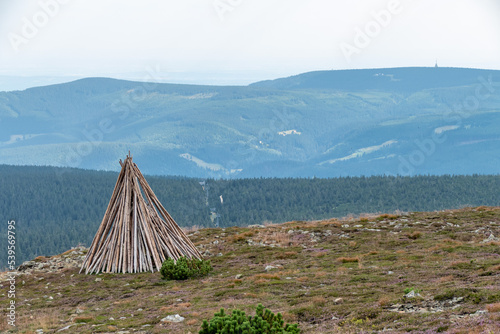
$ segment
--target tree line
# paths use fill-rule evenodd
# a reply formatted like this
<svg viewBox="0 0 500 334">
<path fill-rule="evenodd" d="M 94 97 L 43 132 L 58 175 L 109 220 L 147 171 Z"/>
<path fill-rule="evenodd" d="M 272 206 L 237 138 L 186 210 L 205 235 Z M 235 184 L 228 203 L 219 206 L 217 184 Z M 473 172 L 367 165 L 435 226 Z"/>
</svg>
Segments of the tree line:
<svg viewBox="0 0 500 334">
<path fill-rule="evenodd" d="M 345 216 L 351 214 L 403 211 L 430 211 L 480 205 L 500 206 L 500 175 L 444 175 L 440 176 L 425 175 L 410 177 L 378 176 L 365 177 L 317 178 L 293 178 L 215 179 L 204 180 L 192 178 L 177 177 L 145 176 L 160 201 L 180 226 L 214 227 L 217 213 L 220 227 L 241 226 L 271 222 L 277 223 L 294 220 L 311 220 Z M 0 268 L 5 268 L 7 260 L 7 221 L 16 220 L 16 256 L 17 264 L 40 255 L 51 255 L 60 253 L 78 244 L 89 245 L 93 238 L 101 221 L 114 188 L 118 173 L 67 168 L 0 165 L 0 210 L 3 221 L 0 225 L 0 262 Z"/>
</svg>

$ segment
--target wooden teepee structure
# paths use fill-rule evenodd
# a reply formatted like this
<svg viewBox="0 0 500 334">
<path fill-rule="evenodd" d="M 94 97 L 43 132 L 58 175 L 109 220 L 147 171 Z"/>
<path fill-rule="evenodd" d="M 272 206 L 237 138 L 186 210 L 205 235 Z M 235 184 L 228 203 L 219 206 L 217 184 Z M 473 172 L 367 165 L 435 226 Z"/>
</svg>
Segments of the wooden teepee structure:
<svg viewBox="0 0 500 334">
<path fill-rule="evenodd" d="M 201 255 L 194 245 L 179 227 L 159 201 L 135 163 L 134 164 L 130 152 L 123 163 L 120 159 L 121 170 L 105 214 L 82 265 L 80 272 L 91 273 L 107 272 L 116 273 L 154 271 L 159 271 L 163 262 L 167 257 L 176 260 L 182 256 L 201 259 Z"/>
</svg>

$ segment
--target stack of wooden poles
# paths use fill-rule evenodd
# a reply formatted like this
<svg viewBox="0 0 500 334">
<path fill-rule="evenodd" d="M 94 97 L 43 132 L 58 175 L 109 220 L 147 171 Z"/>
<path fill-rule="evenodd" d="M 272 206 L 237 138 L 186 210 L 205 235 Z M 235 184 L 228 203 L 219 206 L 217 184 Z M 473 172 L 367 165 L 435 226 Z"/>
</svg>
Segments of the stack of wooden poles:
<svg viewBox="0 0 500 334">
<path fill-rule="evenodd" d="M 193 244 L 172 218 L 156 197 L 149 185 L 129 154 L 123 163 L 120 159 L 122 168 L 104 217 L 83 263 L 80 272 L 84 270 L 86 274 L 103 272 L 112 273 L 132 273 L 150 271 L 159 271 L 163 262 L 167 258 L 178 259 L 182 256 L 201 259 L 203 257 Z"/>
</svg>

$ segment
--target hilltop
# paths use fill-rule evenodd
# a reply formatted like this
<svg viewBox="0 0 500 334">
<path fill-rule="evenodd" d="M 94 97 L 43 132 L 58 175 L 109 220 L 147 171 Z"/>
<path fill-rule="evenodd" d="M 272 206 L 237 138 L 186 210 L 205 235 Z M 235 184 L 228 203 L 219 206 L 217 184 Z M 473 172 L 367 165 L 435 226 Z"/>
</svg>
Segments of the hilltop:
<svg viewBox="0 0 500 334">
<path fill-rule="evenodd" d="M 312 334 L 373 332 L 402 333 L 408 332 L 497 333 L 500 326 L 500 290 L 498 283 L 500 272 L 500 207 L 477 207 L 447 211 L 370 215 L 313 221 L 295 221 L 275 225 L 188 230 L 188 235 L 206 257 L 212 261 L 214 270 L 208 277 L 183 281 L 163 281 L 158 273 L 81 275 L 77 270 L 87 249 L 80 247 L 52 257 L 39 257 L 22 265 L 17 276 L 17 329 L 19 333 L 48 332 L 72 333 L 197 333 L 203 319 L 211 318 L 222 306 L 227 309 L 240 308 L 253 315 L 258 302 L 275 312 L 282 312 L 286 322 L 298 322 L 303 332 Z M 6 318 L 7 295 L 3 294 L 0 300 L 2 319 Z M 167 316 L 177 314 L 186 319 L 178 323 L 164 321 Z M 9 333 L 5 320 L 0 323 L 0 330 Z M 6 286 L 6 273 L 2 273 L 2 289 Z"/>
<path fill-rule="evenodd" d="M 385 175 L 497 174 L 499 165 L 500 71 L 457 68 L 384 68 L 379 69 L 320 71 L 299 74 L 291 77 L 259 82 L 246 86 L 213 86 L 136 82 L 106 78 L 87 78 L 67 83 L 27 89 L 23 91 L 0 92 L 0 124 L 4 130 L 0 135 L 0 163 L 16 165 L 44 165 L 118 171 L 116 162 L 130 150 L 141 163 L 143 172 L 148 174 L 224 178 L 271 177 L 321 177 Z"/>
</svg>

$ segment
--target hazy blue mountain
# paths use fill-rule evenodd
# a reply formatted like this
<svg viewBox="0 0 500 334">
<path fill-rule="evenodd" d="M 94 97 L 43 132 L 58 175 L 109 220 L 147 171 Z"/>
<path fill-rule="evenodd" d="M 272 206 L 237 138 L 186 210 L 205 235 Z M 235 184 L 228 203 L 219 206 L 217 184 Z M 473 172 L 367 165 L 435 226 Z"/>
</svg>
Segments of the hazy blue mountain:
<svg viewBox="0 0 500 334">
<path fill-rule="evenodd" d="M 22 90 L 34 87 L 44 86 L 54 84 L 64 83 L 76 80 L 81 78 L 81 76 L 20 76 L 4 75 L 0 75 L 0 91 L 9 91 Z"/>
<path fill-rule="evenodd" d="M 433 88 L 463 86 L 477 83 L 480 76 L 487 77 L 491 74 L 498 79 L 499 73 L 495 71 L 477 69 L 455 68 L 430 68 L 414 67 L 412 68 L 395 68 L 350 70 L 320 71 L 310 72 L 280 79 L 263 81 L 252 84 L 251 86 L 289 90 L 306 89 L 331 89 L 343 91 L 354 91 L 373 90 L 403 92 L 413 92 Z"/>
<path fill-rule="evenodd" d="M 392 68 L 382 69 L 309 72 L 287 78 L 258 82 L 248 86 L 213 86 L 145 83 L 102 78 L 89 78 L 67 83 L 10 92 L 0 92 L 0 164 L 48 165 L 110 170 L 119 170 L 118 160 L 131 151 L 144 173 L 209 177 L 314 176 L 319 177 L 384 174 L 451 174 L 498 173 L 500 164 L 500 71 L 452 68 Z"/>
</svg>

